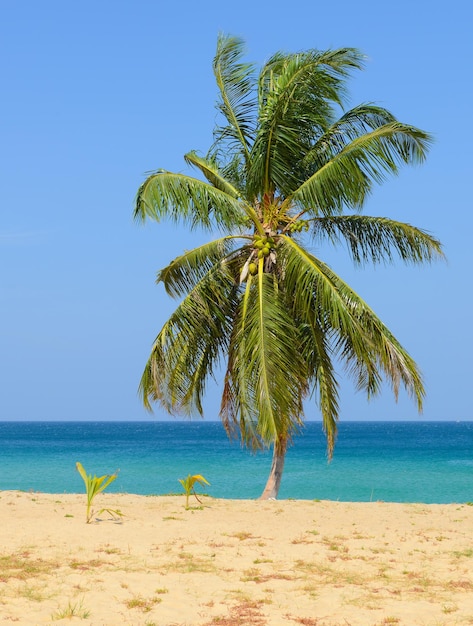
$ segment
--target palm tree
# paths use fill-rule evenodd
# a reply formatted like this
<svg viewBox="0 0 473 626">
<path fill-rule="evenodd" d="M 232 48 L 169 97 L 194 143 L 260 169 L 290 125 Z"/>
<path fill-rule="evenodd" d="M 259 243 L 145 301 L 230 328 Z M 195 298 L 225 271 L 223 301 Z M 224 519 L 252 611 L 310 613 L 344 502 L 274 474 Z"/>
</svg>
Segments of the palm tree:
<svg viewBox="0 0 473 626">
<path fill-rule="evenodd" d="M 224 121 L 215 129 L 214 142 L 206 157 L 190 151 L 184 161 L 198 170 L 199 177 L 159 170 L 148 177 L 137 192 L 135 218 L 171 221 L 218 234 L 216 239 L 184 253 L 159 272 L 157 281 L 163 284 L 167 293 L 181 301 L 155 340 L 140 383 L 140 394 L 148 410 L 155 401 L 171 414 L 200 414 L 207 381 L 225 367 L 220 415 L 229 436 L 239 435 L 243 443 L 254 448 L 273 446 L 273 463 L 262 498 L 277 497 L 287 448 L 304 421 L 304 401 L 314 395 L 319 407 L 331 459 L 337 430 L 339 384 L 334 366 L 342 364 L 358 387 L 372 397 L 380 391 L 383 378 L 390 383 L 396 398 L 401 384 L 422 409 L 424 390 L 421 375 L 413 359 L 358 294 L 307 247 L 307 242 L 345 243 L 355 263 L 390 261 L 397 255 L 405 262 L 421 263 L 442 256 L 440 242 L 419 228 L 384 217 L 366 217 L 360 211 L 374 184 L 398 172 L 399 165 L 423 162 L 430 140 L 428 133 L 398 121 L 390 112 L 373 104 L 363 104 L 349 110 L 343 110 L 346 82 L 351 70 L 362 68 L 363 56 L 353 48 L 274 55 L 258 72 L 254 66 L 243 62 L 243 43 L 239 38 L 219 36 L 213 68 L 219 92 L 218 108 Z"/>
</svg>

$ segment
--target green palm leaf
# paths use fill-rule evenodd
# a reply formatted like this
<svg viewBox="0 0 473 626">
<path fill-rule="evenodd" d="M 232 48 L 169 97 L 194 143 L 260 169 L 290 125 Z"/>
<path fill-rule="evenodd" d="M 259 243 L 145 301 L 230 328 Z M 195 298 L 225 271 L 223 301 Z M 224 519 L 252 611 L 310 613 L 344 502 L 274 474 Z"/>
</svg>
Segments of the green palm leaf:
<svg viewBox="0 0 473 626">
<path fill-rule="evenodd" d="M 238 288 L 235 282 L 225 269 L 206 275 L 180 304 L 162 328 L 155 341 L 141 379 L 139 390 L 146 408 L 151 409 L 151 402 L 158 402 L 172 414 L 191 414 L 195 411 L 202 415 L 202 400 L 205 390 L 206 381 L 212 376 L 221 356 L 228 347 L 228 337 L 231 330 L 232 312 L 236 303 Z"/>
<path fill-rule="evenodd" d="M 331 103 L 341 104 L 344 92 L 344 79 L 350 69 L 361 67 L 362 58 L 358 50 L 346 48 L 334 51 L 320 52 L 315 50 L 291 55 L 276 55 L 262 70 L 259 81 L 259 124 L 255 144 L 252 151 L 252 159 L 251 188 L 253 193 L 268 192 L 275 188 L 279 188 L 284 195 L 288 195 L 294 188 L 294 181 L 291 175 L 296 163 L 303 158 L 313 138 L 327 129 L 327 120 L 331 115 Z"/>
<path fill-rule="evenodd" d="M 230 272 L 237 271 L 238 259 L 245 251 L 236 252 L 237 258 L 231 258 L 234 251 L 234 237 L 225 237 L 220 239 L 212 241 L 186 252 L 175 259 L 158 273 L 157 282 L 162 282 L 168 294 L 175 298 L 181 297 L 191 290 L 206 276 L 213 271 L 220 272 L 224 269 Z"/>
<path fill-rule="evenodd" d="M 382 183 L 388 173 L 397 175 L 399 163 L 420 163 L 425 157 L 427 147 L 430 141 L 429 135 L 419 129 L 396 122 L 391 122 L 358 137 L 345 146 L 296 189 L 290 199 L 315 215 L 329 215 L 340 212 L 344 206 L 361 207 L 370 191 L 374 182 Z"/>
<path fill-rule="evenodd" d="M 241 62 L 244 45 L 242 39 L 220 35 L 218 39 L 217 50 L 213 65 L 214 73 L 220 93 L 219 109 L 228 122 L 226 126 L 218 128 L 216 132 L 216 143 L 224 143 L 243 153 L 245 161 L 249 161 L 250 148 L 253 140 L 255 125 L 255 112 L 256 102 L 253 94 L 254 82 L 254 65 Z"/>
<path fill-rule="evenodd" d="M 216 188 L 234 198 L 238 198 L 240 194 L 238 190 L 228 181 L 225 178 L 225 174 L 220 171 L 214 159 L 207 159 L 200 157 L 194 152 L 189 152 L 184 157 L 186 162 L 198 168 L 204 175 L 207 180 Z"/>
<path fill-rule="evenodd" d="M 138 191 L 135 208 L 135 218 L 144 221 L 147 217 L 159 221 L 165 218 L 175 222 L 181 222 L 193 228 L 198 227 L 211 230 L 216 227 L 226 229 L 245 224 L 247 219 L 241 205 L 235 197 L 200 180 L 181 174 L 177 174 L 161 170 L 149 176 Z"/>
<path fill-rule="evenodd" d="M 289 432 L 301 424 L 302 400 L 307 391 L 305 365 L 297 349 L 297 331 L 272 277 L 261 272 L 256 280 L 250 282 L 246 292 L 247 298 L 241 302 L 230 347 L 229 366 L 227 373 L 227 396 L 221 410 L 228 422 L 236 421 L 242 415 L 248 416 L 246 421 L 257 423 L 257 435 L 267 444 L 274 440 L 277 433 L 281 431 L 283 424 L 290 424 Z"/>
<path fill-rule="evenodd" d="M 395 251 L 404 262 L 421 263 L 444 257 L 440 242 L 425 231 L 404 223 L 389 219 L 356 215 L 318 218 L 311 221 L 312 232 L 316 241 L 327 238 L 333 243 L 339 243 L 341 239 L 345 241 L 355 263 L 369 262 L 376 263 L 383 261 L 392 262 Z"/>
<path fill-rule="evenodd" d="M 330 342 L 331 336 L 330 328 L 324 325 L 323 315 L 310 306 L 300 311 L 299 325 L 301 357 L 308 367 L 308 380 L 313 395 L 317 399 L 322 419 L 323 428 L 327 438 L 327 447 L 328 459 L 332 458 L 337 432 L 337 424 L 339 417 L 339 386 L 333 362 L 334 354 L 333 347 Z"/>
<path fill-rule="evenodd" d="M 358 388 L 366 390 L 369 396 L 379 393 L 381 382 L 379 371 L 383 371 L 397 398 L 401 382 L 410 395 L 416 398 L 420 411 L 425 393 L 420 373 L 413 360 L 385 326 L 361 298 L 352 290 L 324 263 L 311 255 L 290 238 L 285 236 L 287 260 L 287 269 L 285 279 L 285 287 L 298 311 L 311 308 L 322 313 L 321 328 L 331 328 L 330 334 L 334 347 L 342 360 L 346 363 L 348 373 L 354 377 Z"/>
</svg>

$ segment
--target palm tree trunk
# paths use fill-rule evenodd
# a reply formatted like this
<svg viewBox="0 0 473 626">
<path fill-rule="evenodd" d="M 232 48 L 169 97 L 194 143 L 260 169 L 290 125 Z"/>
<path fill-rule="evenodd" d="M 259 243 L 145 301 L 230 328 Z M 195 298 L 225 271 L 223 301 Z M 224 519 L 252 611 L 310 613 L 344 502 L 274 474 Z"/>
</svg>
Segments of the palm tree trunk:
<svg viewBox="0 0 473 626">
<path fill-rule="evenodd" d="M 273 458 L 270 473 L 264 490 L 260 498 L 262 500 L 275 499 L 278 495 L 284 466 L 287 447 L 287 437 L 284 435 L 280 435 L 275 441 L 273 449 Z"/>
</svg>

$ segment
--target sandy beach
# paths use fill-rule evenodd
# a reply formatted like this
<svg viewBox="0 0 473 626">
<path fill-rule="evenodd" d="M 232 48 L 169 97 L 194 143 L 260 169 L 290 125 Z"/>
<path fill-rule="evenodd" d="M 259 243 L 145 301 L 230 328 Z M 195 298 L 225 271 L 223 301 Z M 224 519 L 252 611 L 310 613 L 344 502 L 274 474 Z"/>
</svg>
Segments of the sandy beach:
<svg viewBox="0 0 473 626">
<path fill-rule="evenodd" d="M 441 505 L 374 503 L 351 503 L 280 500 L 276 501 L 220 500 L 204 497 L 201 505 L 194 499 L 189 510 L 185 510 L 185 496 L 141 496 L 121 494 L 100 494 L 94 508 L 119 509 L 124 516 L 116 520 L 104 511 L 90 524 L 85 524 L 85 494 L 65 495 L 0 491 L 0 622 L 25 625 L 77 623 L 96 626 L 268 625 L 365 626 L 398 625 L 446 626 L 473 623 L 473 506 L 462 504 Z"/>
</svg>

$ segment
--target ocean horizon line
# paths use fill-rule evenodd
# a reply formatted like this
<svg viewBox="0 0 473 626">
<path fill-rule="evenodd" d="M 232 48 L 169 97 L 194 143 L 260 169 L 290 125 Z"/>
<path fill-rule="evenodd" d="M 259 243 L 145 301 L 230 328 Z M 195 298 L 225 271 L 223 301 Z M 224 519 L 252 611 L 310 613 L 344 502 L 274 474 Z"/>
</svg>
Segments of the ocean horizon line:
<svg viewBox="0 0 473 626">
<path fill-rule="evenodd" d="M 146 419 L 142 418 L 136 419 L 86 419 L 30 419 L 6 419 L 0 418 L 0 423 L 74 423 L 78 424 L 83 423 L 135 423 L 158 424 L 171 424 L 176 423 L 197 424 L 208 423 L 222 424 L 221 420 L 217 419 L 196 418 L 156 419 Z M 376 424 L 380 423 L 389 424 L 404 424 L 453 423 L 473 423 L 473 419 L 453 419 L 371 419 L 367 420 L 353 419 L 347 419 L 341 420 L 336 424 L 340 427 L 344 424 Z M 301 428 L 308 424 L 322 424 L 322 419 L 309 419 L 304 422 Z"/>
</svg>

